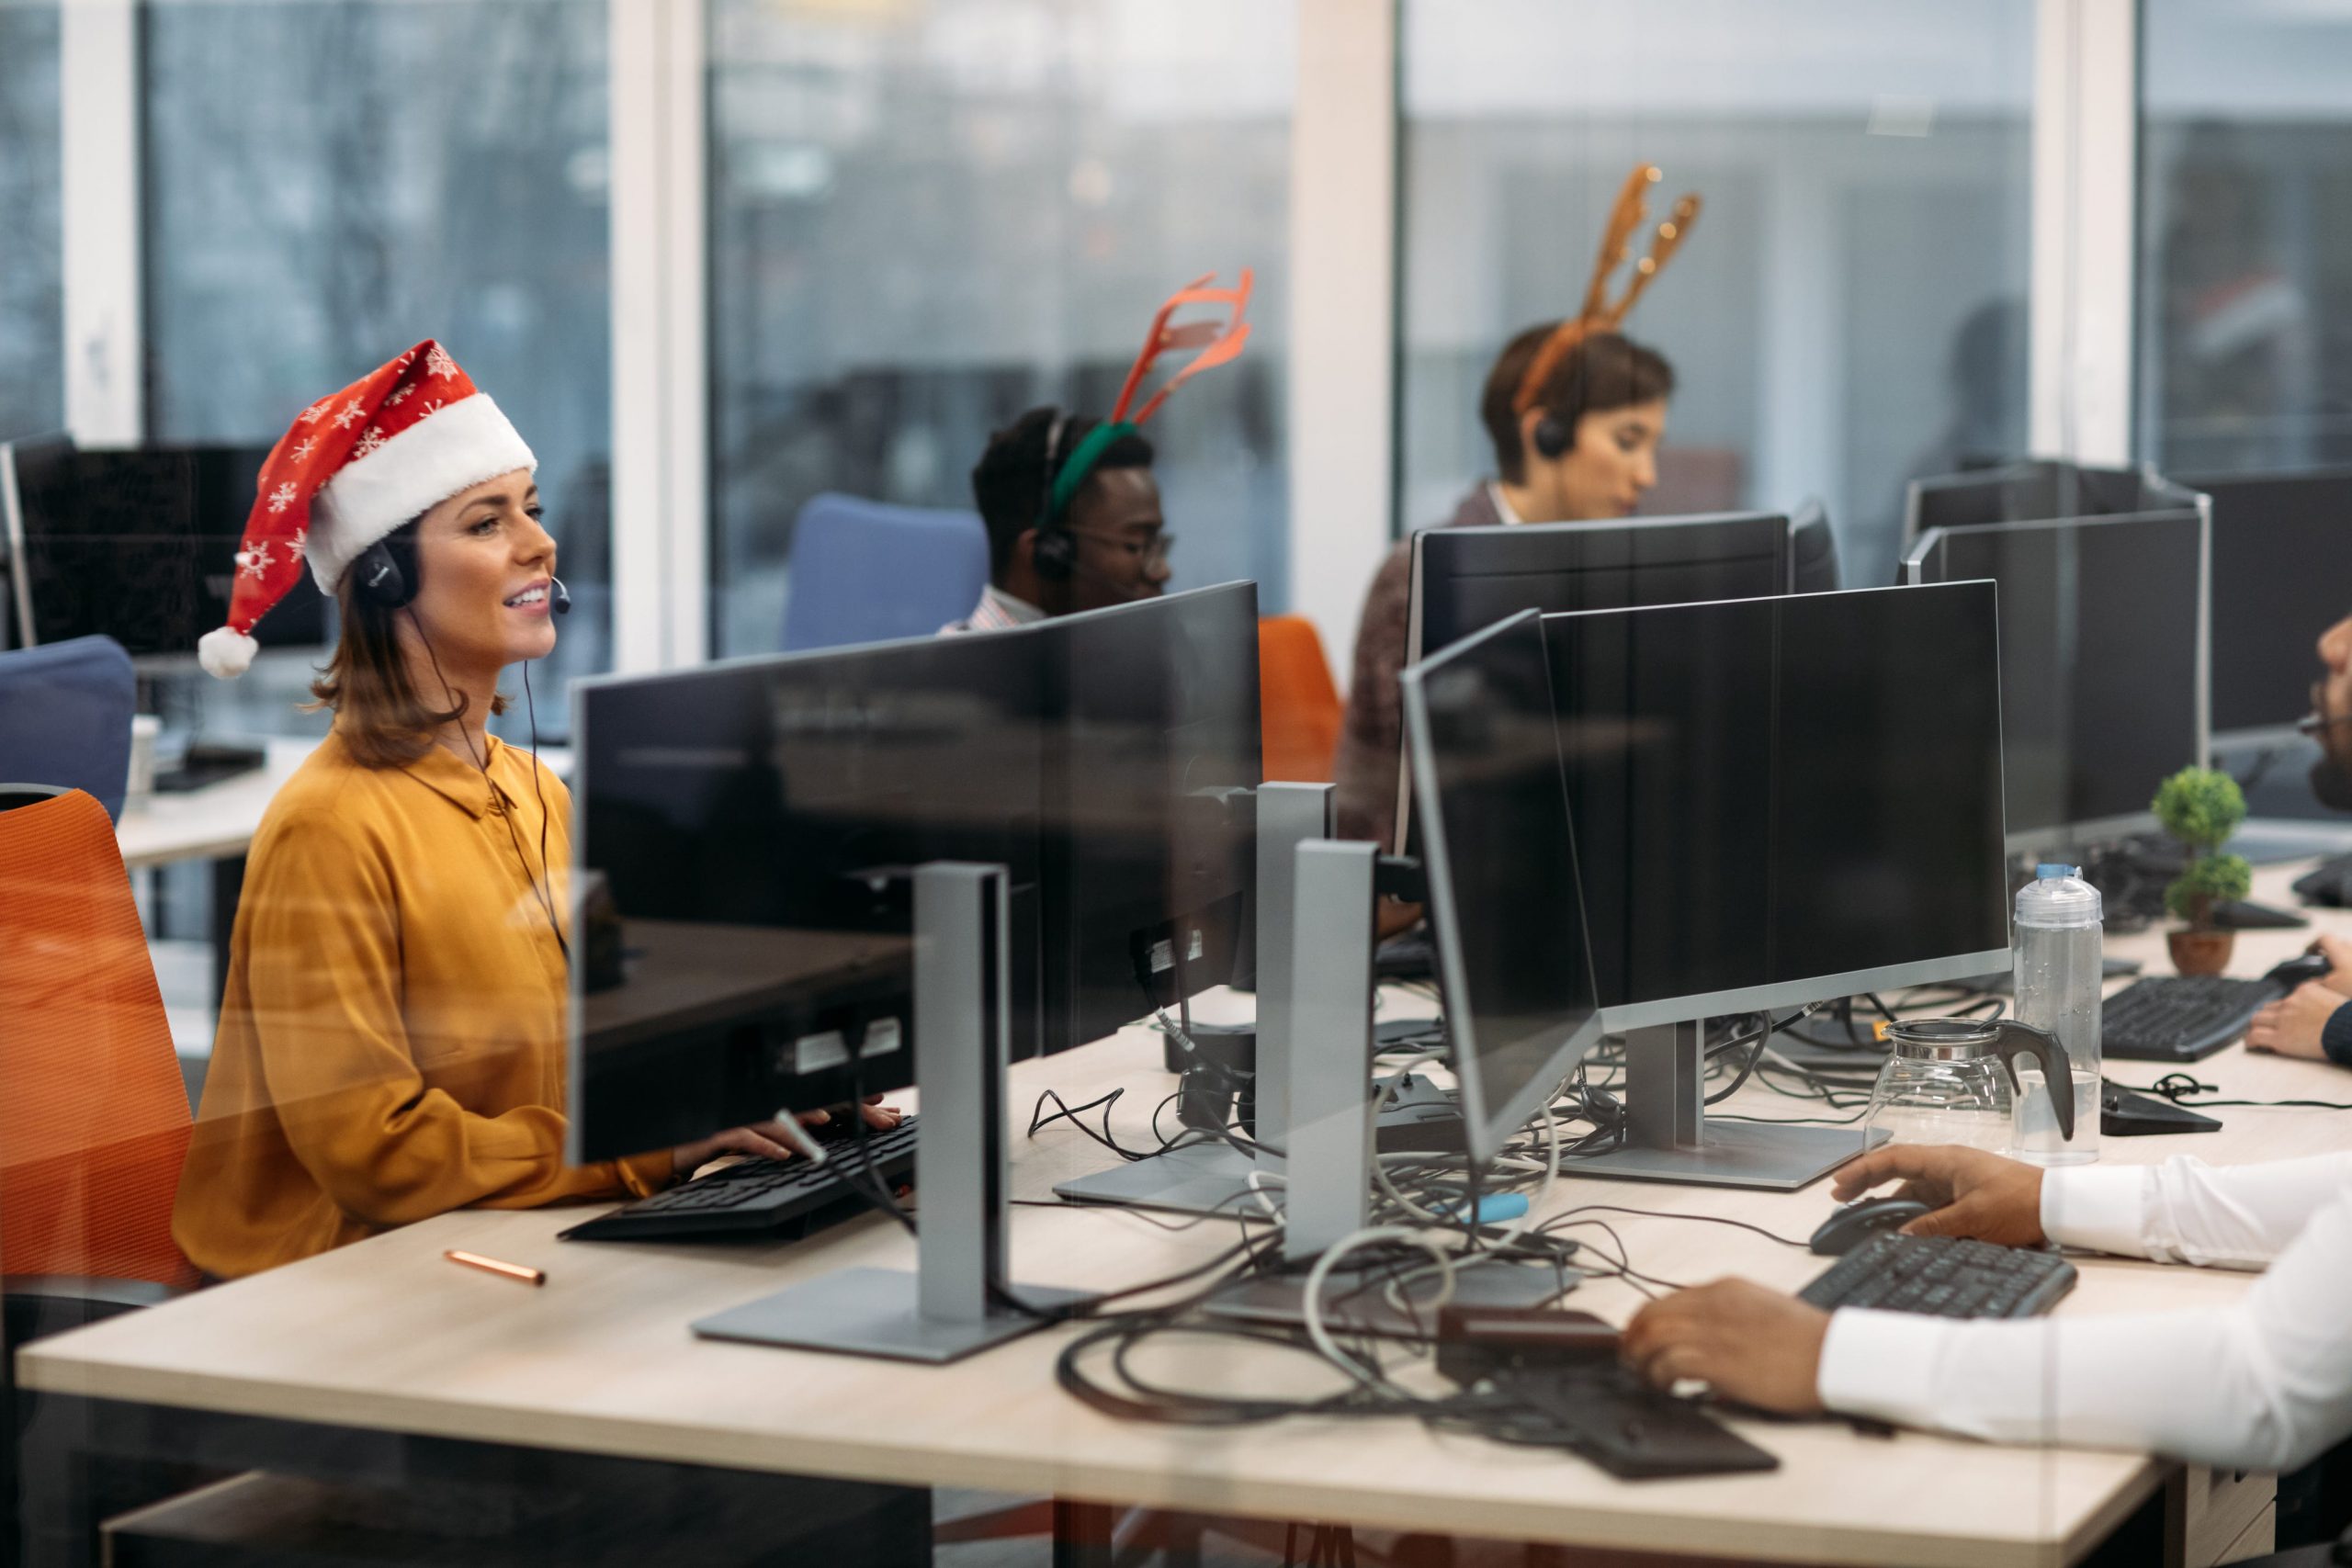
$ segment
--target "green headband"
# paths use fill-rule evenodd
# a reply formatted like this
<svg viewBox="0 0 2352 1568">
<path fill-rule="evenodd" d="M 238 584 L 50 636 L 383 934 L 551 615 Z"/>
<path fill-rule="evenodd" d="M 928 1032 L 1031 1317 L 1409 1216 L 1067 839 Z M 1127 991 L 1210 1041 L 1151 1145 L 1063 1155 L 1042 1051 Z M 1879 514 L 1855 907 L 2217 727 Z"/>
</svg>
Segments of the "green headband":
<svg viewBox="0 0 2352 1568">
<path fill-rule="evenodd" d="M 1111 422 L 1097 425 L 1085 435 L 1065 461 L 1052 483 L 1046 513 L 1047 525 L 1058 524 L 1072 499 L 1110 446 L 1124 437 L 1136 434 L 1138 425 L 1125 422 Z"/>
</svg>

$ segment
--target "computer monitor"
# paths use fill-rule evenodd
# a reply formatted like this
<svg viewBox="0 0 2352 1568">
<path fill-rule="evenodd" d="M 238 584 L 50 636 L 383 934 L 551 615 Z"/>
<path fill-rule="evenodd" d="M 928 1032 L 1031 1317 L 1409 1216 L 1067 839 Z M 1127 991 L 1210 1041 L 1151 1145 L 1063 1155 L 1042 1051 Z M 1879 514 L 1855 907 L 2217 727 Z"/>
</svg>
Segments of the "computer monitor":
<svg viewBox="0 0 2352 1568">
<path fill-rule="evenodd" d="M 2181 485 L 2211 498 L 2211 725 L 2213 743 L 2286 740 L 2308 710 L 2310 684 L 2320 671 L 2313 646 L 2320 632 L 2352 611 L 2352 593 L 2340 565 L 2352 558 L 2352 468 L 2298 472 L 2179 477 Z"/>
<path fill-rule="evenodd" d="M 574 872 L 583 891 L 599 878 L 619 919 L 620 983 L 591 989 L 593 931 L 576 925 L 570 1103 L 573 1158 L 605 1158 L 681 1144 L 726 1126 L 908 1086 L 914 1068 L 910 873 L 936 860 L 1002 864 L 1011 869 L 1012 1055 L 1035 1055 L 1040 1035 L 1038 911 L 1046 642 L 1034 628 L 730 661 L 673 674 L 586 679 L 575 684 Z"/>
<path fill-rule="evenodd" d="M 1046 979 L 1050 1049 L 1088 1043 L 1163 1007 L 1230 981 L 1251 965 L 1247 913 L 1255 874 L 1254 793 L 1262 776 L 1255 584 L 1238 581 L 1058 618 L 1038 627 L 1046 675 L 1045 795 Z"/>
<path fill-rule="evenodd" d="M 1407 747 L 1422 810 L 1420 842 L 1467 1146 L 1474 1161 L 1488 1162 L 1601 1037 L 1543 629 L 1532 610 L 1474 635 L 1402 673 L 1402 700 Z"/>
<path fill-rule="evenodd" d="M 1728 1123 L 1700 1129 L 1700 1021 L 1983 974 L 2008 962 L 2002 811 L 2000 671 L 1994 585 L 1973 582 L 1546 616 L 1543 622 L 1598 996 L 1607 1027 L 1674 1068 L 1635 1069 L 1630 1145 L 1590 1164 L 1595 1174 L 1771 1187 L 1801 1186 L 1861 1147 L 1852 1131 Z"/>
<path fill-rule="evenodd" d="M 1835 534 L 1824 502 L 1809 498 L 1790 513 L 1792 591 L 1799 593 L 1835 592 L 1842 586 Z"/>
<path fill-rule="evenodd" d="M 1409 664 L 1523 610 L 1552 613 L 1745 598 L 1786 593 L 1792 582 L 1788 519 L 1760 513 L 1579 523 L 1433 528 L 1413 536 L 1406 663 Z M 1396 840 L 1399 853 L 1412 849 L 1411 773 L 1399 754 Z"/>
<path fill-rule="evenodd" d="M 1912 481 L 1906 491 L 1904 541 L 1906 547 L 1928 528 L 1985 525 L 1997 523 L 2129 514 L 2188 504 L 2185 491 L 2146 468 L 2089 467 L 2058 459 L 2034 459 Z"/>
<path fill-rule="evenodd" d="M 2169 513 L 1930 529 L 1904 557 L 1905 581 L 1925 584 L 1987 579 L 1999 586 L 2007 833 L 2011 850 L 2021 852 L 2068 848 L 2148 830 L 2155 825 L 2149 805 L 2162 779 L 2207 757 L 2208 527 L 2201 504 Z"/>
<path fill-rule="evenodd" d="M 161 446 L 122 450 L 83 450 L 62 439 L 16 445 L 9 462 L 8 544 L 17 604 L 17 637 L 26 647 L 92 634 L 110 635 L 134 655 L 192 655 L 198 637 L 226 621 L 236 570 L 234 561 L 268 447 L 224 445 Z M 317 647 L 327 639 L 326 602 L 307 572 L 254 630 L 264 647 Z"/>
</svg>

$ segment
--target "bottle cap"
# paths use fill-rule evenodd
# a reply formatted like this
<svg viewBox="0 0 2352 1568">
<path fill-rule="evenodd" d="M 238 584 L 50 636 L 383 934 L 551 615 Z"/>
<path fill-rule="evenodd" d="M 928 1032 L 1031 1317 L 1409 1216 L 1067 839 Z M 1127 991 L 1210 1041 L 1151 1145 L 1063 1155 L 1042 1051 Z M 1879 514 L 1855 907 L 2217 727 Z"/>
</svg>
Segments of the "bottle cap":
<svg viewBox="0 0 2352 1568">
<path fill-rule="evenodd" d="M 2037 866 L 2037 879 L 2018 889 L 2015 902 L 2015 918 L 2018 926 L 2043 929 L 2068 929 L 2100 923 L 2104 902 L 2098 888 L 2081 879 L 2078 868 L 2072 865 L 2049 863 Z"/>
</svg>

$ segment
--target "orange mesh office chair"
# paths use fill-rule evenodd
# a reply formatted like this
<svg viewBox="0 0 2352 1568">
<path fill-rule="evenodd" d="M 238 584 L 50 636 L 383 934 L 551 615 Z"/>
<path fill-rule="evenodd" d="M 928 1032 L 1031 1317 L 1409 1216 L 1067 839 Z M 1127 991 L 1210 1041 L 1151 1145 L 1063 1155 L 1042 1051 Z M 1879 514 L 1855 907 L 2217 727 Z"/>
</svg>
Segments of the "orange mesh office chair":
<svg viewBox="0 0 2352 1568">
<path fill-rule="evenodd" d="M 0 801 L 0 1270 L 12 1292 L 26 1276 L 62 1276 L 186 1287 L 197 1275 L 171 1240 L 171 1215 L 190 1132 L 190 1110 L 137 908 L 107 811 L 90 794 L 76 790 L 27 801 L 20 786 Z"/>
<path fill-rule="evenodd" d="M 1263 618 L 1260 623 L 1260 656 L 1264 779 L 1270 782 L 1330 783 L 1343 717 L 1343 705 L 1315 626 L 1304 616 L 1287 615 Z"/>
</svg>

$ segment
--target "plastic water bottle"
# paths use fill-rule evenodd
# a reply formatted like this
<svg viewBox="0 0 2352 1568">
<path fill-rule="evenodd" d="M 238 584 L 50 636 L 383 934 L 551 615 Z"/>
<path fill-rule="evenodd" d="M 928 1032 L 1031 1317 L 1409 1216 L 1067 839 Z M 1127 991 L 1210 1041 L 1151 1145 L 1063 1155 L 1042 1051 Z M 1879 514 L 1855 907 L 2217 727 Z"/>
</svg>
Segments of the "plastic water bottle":
<svg viewBox="0 0 2352 1568">
<path fill-rule="evenodd" d="M 2013 976 L 2016 1019 L 2053 1033 L 2067 1054 L 2073 1079 L 2075 1130 L 2071 1140 L 2062 1137 L 2041 1074 L 2022 1067 L 2014 1119 L 2015 1150 L 2018 1157 L 2046 1165 L 2083 1164 L 2098 1158 L 2101 1088 L 2102 899 L 2098 890 L 2081 879 L 2075 866 L 2044 863 L 2016 898 Z"/>
</svg>

